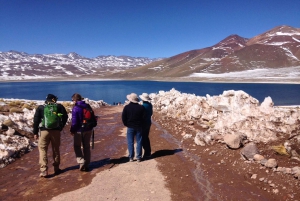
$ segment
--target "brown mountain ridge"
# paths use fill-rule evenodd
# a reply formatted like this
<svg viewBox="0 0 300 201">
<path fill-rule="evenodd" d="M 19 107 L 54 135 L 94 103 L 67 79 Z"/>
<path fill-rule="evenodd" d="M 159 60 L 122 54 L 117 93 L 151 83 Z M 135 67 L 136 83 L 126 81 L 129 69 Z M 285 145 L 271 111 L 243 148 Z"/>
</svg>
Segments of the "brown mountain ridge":
<svg viewBox="0 0 300 201">
<path fill-rule="evenodd" d="M 231 35 L 213 46 L 189 51 L 167 58 L 147 64 L 147 65 L 112 74 L 110 77 L 128 79 L 159 79 L 187 77 L 195 73 L 207 73 L 216 74 L 258 69 L 276 69 L 290 67 L 300 66 L 300 29 L 284 25 L 273 28 L 273 29 L 249 39 L 236 35 Z"/>
</svg>

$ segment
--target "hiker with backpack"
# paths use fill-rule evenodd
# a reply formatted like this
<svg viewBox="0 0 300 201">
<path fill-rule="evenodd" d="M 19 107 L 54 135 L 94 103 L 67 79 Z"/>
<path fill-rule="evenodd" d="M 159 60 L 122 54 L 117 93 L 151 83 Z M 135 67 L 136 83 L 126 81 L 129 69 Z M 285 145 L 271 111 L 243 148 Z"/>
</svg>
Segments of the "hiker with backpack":
<svg viewBox="0 0 300 201">
<path fill-rule="evenodd" d="M 60 133 L 65 125 L 68 119 L 68 115 L 64 106 L 57 103 L 57 97 L 52 94 L 48 94 L 45 101 L 45 105 L 39 105 L 35 113 L 34 118 L 33 129 L 34 139 L 37 140 L 38 138 L 39 160 L 41 174 L 38 176 L 43 177 L 48 177 L 48 156 L 47 158 L 48 145 L 51 143 L 53 155 L 53 159 L 54 173 L 56 175 L 62 172 L 59 168 L 60 162 L 60 149 L 59 151 L 60 143 Z"/>
<path fill-rule="evenodd" d="M 75 104 L 72 110 L 72 122 L 70 130 L 71 134 L 74 138 L 74 149 L 76 157 L 77 162 L 79 165 L 79 171 L 89 171 L 89 166 L 91 159 L 90 141 L 93 133 L 93 129 L 97 124 L 97 120 L 92 109 L 90 105 L 85 102 L 80 94 L 76 93 L 72 95 L 72 100 Z M 83 149 L 80 148 L 82 144 Z"/>
</svg>

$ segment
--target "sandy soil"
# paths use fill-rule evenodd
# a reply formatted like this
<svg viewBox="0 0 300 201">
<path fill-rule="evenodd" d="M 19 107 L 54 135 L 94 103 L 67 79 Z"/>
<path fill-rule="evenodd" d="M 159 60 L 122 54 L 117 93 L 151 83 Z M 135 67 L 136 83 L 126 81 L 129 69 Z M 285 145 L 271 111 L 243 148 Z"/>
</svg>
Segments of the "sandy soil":
<svg viewBox="0 0 300 201">
<path fill-rule="evenodd" d="M 114 167 L 109 170 L 103 171 L 97 174 L 89 185 L 80 189 L 59 195 L 50 200 L 56 201 L 73 200 L 122 200 L 127 201 L 134 200 L 138 201 L 145 200 L 171 200 L 170 194 L 169 190 L 165 188 L 164 179 L 163 175 L 157 169 L 155 160 L 147 160 L 142 163 L 132 162 L 125 163 L 121 165 Z"/>
<path fill-rule="evenodd" d="M 92 151 L 91 172 L 79 172 L 72 146 L 72 138 L 67 131 L 69 127 L 65 128 L 62 134 L 61 157 L 61 168 L 63 172 L 59 175 L 55 176 L 50 165 L 49 178 L 39 178 L 38 153 L 36 149 L 4 168 L 0 170 L 0 200 L 73 200 L 78 198 L 82 200 L 199 200 L 281 200 L 300 200 L 300 182 L 292 176 L 274 172 L 256 163 L 249 163 L 242 159 L 239 150 L 230 150 L 223 144 L 218 144 L 203 147 L 195 145 L 193 138 L 183 139 L 182 133 L 189 133 L 189 126 L 187 122 L 178 122 L 155 113 L 153 117 L 153 124 L 151 128 L 150 135 L 152 150 L 152 159 L 140 162 L 128 162 L 126 140 L 124 135 L 126 128 L 122 125 L 121 116 L 122 106 L 106 106 L 95 111 L 100 117 L 95 133 L 95 147 Z M 277 159 L 280 164 L 286 164 L 292 166 L 300 166 L 300 163 L 283 156 L 279 156 L 268 150 L 267 145 L 258 145 L 263 154 Z M 49 164 L 51 164 L 51 150 L 49 150 Z M 258 174 L 256 179 L 250 178 L 254 174 Z"/>
<path fill-rule="evenodd" d="M 90 184 L 77 190 L 61 194 L 50 200 L 56 201 L 73 200 L 79 199 L 80 200 L 120 200 L 127 201 L 156 200 L 171 200 L 170 193 L 165 187 L 164 177 L 157 167 L 157 162 L 154 160 L 148 160 L 141 162 L 134 161 L 129 163 L 126 157 L 129 154 L 127 150 L 122 159 L 122 166 L 120 162 L 116 163 L 112 162 L 108 170 L 97 173 Z M 114 112 L 121 112 L 124 107 L 115 107 L 107 113 Z M 120 137 L 126 137 L 126 128 L 124 127 L 121 131 Z M 111 160 L 116 162 L 116 158 Z M 101 119 L 105 118 L 103 115 Z"/>
</svg>

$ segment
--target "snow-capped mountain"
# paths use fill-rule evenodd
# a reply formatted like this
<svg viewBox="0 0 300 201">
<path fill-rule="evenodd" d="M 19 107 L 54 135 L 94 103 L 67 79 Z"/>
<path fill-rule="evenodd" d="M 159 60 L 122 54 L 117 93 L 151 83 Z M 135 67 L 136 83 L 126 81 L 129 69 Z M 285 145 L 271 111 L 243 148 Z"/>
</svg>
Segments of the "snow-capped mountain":
<svg viewBox="0 0 300 201">
<path fill-rule="evenodd" d="M 282 25 L 274 28 L 266 32 L 249 39 L 236 35 L 230 35 L 218 43 L 210 47 L 188 51 L 165 59 L 151 59 L 142 57 L 116 56 L 100 56 L 93 58 L 86 58 L 76 53 L 62 54 L 29 54 L 22 52 L 13 51 L 5 52 L 0 52 L 0 80 L 37 79 L 57 78 L 60 79 L 74 78 L 113 79 L 144 79 L 148 80 L 153 79 L 184 79 L 184 78 L 203 81 L 203 77 L 216 77 L 220 78 L 225 77 L 243 76 L 250 77 L 261 76 L 262 81 L 269 74 L 274 77 L 291 77 L 299 83 L 300 65 L 300 29 Z M 250 76 L 250 71 L 256 72 Z"/>
<path fill-rule="evenodd" d="M 152 59 L 144 57 L 116 56 L 100 56 L 93 58 L 86 58 L 74 52 L 67 54 L 28 54 L 24 52 L 12 51 L 0 52 L 0 80 L 5 78 L 18 79 L 17 77 L 22 77 L 29 76 L 33 78 L 53 77 L 76 76 L 76 77 L 86 75 L 96 76 L 98 75 L 102 76 L 104 72 L 107 74 L 111 72 L 122 71 L 131 68 L 145 65 L 159 59 Z"/>
<path fill-rule="evenodd" d="M 238 72 L 244 72 L 248 73 L 249 70 L 264 69 L 269 69 L 269 71 L 281 68 L 285 68 L 283 72 L 287 72 L 286 68 L 295 67 L 300 66 L 300 29 L 287 26 L 280 26 L 249 39 L 236 35 L 231 35 L 213 46 L 201 49 L 193 50 L 182 53 L 175 56 L 151 63 L 145 66 L 129 70 L 124 72 L 120 72 L 115 74 L 116 77 L 127 77 L 129 78 L 133 76 L 138 77 L 160 78 L 167 77 L 171 78 L 178 77 L 189 77 L 198 73 L 215 74 Z"/>
</svg>

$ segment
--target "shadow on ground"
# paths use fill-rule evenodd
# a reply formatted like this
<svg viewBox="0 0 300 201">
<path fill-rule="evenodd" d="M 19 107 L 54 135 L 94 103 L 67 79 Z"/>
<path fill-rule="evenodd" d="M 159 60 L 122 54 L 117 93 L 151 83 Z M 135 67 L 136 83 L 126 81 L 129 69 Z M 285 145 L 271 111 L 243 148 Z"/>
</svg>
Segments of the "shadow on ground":
<svg viewBox="0 0 300 201">
<path fill-rule="evenodd" d="M 150 158 L 142 159 L 144 160 L 148 160 L 157 158 L 161 157 L 175 154 L 184 150 L 180 149 L 173 149 L 175 150 L 163 149 L 165 150 L 160 150 L 156 151 L 152 154 Z M 124 156 L 116 159 L 110 159 L 110 164 L 112 164 L 110 168 L 111 168 L 115 165 L 117 164 L 121 164 L 129 162 L 129 158 Z"/>
<path fill-rule="evenodd" d="M 183 151 L 182 149 L 175 149 L 173 150 L 166 149 L 162 150 L 159 150 L 153 153 L 151 156 L 152 159 L 165 156 L 172 155 L 177 153 Z"/>
</svg>

